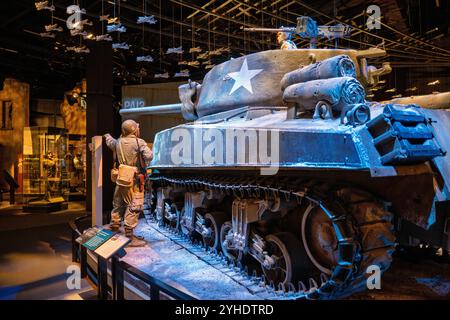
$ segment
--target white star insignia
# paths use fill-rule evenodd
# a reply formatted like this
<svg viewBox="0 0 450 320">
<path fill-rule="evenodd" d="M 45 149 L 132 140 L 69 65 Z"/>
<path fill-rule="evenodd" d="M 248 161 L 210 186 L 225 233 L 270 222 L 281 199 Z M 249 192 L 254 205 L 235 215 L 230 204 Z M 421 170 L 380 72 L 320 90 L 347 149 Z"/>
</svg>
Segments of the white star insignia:
<svg viewBox="0 0 450 320">
<path fill-rule="evenodd" d="M 253 78 L 261 72 L 264 70 L 262 69 L 249 70 L 248 67 L 247 61 L 245 58 L 244 61 L 241 67 L 240 71 L 236 72 L 229 73 L 228 76 L 234 80 L 235 80 L 234 84 L 229 94 L 230 95 L 240 88 L 243 87 L 252 94 L 253 94 L 252 86 L 251 83 L 251 79 Z"/>
</svg>

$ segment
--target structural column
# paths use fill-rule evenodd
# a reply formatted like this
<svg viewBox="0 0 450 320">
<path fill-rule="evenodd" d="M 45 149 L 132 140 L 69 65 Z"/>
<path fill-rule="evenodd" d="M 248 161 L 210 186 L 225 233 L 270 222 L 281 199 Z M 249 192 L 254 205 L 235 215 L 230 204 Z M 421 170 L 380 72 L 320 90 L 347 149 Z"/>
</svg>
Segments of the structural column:
<svg viewBox="0 0 450 320">
<path fill-rule="evenodd" d="M 119 114 L 113 109 L 113 84 L 112 61 L 112 52 L 111 43 L 101 41 L 97 42 L 93 41 L 89 45 L 90 52 L 87 56 L 86 70 L 87 86 L 87 144 L 91 143 L 93 136 L 101 136 L 108 132 L 115 136 L 117 132 L 115 129 Z M 113 161 L 112 153 L 104 145 L 102 157 L 103 172 L 102 183 L 103 196 L 102 197 L 104 215 L 112 209 L 113 185 L 109 176 Z M 92 178 L 92 163 L 91 152 L 87 152 L 87 197 L 86 205 L 88 211 L 92 210 L 92 188 L 91 184 Z"/>
</svg>

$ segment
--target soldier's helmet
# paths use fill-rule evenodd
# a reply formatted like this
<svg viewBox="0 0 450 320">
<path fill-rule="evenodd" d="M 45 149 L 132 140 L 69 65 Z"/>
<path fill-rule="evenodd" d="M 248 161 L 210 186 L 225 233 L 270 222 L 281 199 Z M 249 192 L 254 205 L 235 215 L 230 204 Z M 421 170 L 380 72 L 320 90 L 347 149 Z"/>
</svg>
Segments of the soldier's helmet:
<svg viewBox="0 0 450 320">
<path fill-rule="evenodd" d="M 123 136 L 127 136 L 136 133 L 139 127 L 139 124 L 133 120 L 129 119 L 130 120 L 127 120 L 122 123 L 122 128 L 121 126 Z"/>
<path fill-rule="evenodd" d="M 292 36 L 291 33 L 282 31 L 278 31 L 280 32 L 277 32 L 277 42 L 278 44 L 282 44 L 283 41 L 291 40 Z"/>
</svg>

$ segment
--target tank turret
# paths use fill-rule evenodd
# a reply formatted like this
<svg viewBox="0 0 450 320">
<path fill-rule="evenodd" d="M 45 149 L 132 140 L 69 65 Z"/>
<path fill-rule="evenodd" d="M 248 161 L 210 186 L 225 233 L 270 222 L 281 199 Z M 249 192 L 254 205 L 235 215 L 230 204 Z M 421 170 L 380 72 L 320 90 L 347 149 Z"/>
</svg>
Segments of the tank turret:
<svg viewBox="0 0 450 320">
<path fill-rule="evenodd" d="M 216 66 L 207 73 L 201 85 L 192 82 L 180 87 L 180 99 L 183 105 L 182 112 L 185 119 L 190 120 L 239 108 L 245 106 L 284 106 L 282 80 L 285 75 L 302 67 L 317 63 L 332 57 L 346 57 L 344 61 L 351 61 L 354 75 L 365 86 L 376 84 L 373 74 L 363 68 L 367 68 L 367 58 L 381 56 L 385 54 L 383 50 L 375 49 L 360 51 L 355 50 L 325 49 L 298 49 L 296 50 L 273 50 L 255 53 L 225 62 Z M 344 63 L 341 68 L 346 68 Z M 327 77 L 330 75 L 321 75 Z"/>
</svg>

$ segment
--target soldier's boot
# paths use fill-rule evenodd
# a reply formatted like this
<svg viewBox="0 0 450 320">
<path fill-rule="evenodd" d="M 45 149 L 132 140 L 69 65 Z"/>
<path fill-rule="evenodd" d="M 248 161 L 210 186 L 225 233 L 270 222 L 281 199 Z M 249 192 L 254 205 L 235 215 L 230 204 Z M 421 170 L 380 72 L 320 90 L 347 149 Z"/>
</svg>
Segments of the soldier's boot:
<svg viewBox="0 0 450 320">
<path fill-rule="evenodd" d="M 114 232 L 120 232 L 121 223 L 121 219 L 119 214 L 117 214 L 113 213 L 111 216 L 111 221 L 109 227 L 110 230 Z"/>
<path fill-rule="evenodd" d="M 134 229 L 125 227 L 125 234 L 131 241 L 128 245 L 128 247 L 142 247 L 146 245 L 147 243 L 146 241 L 141 238 L 134 235 L 133 230 Z"/>
</svg>

